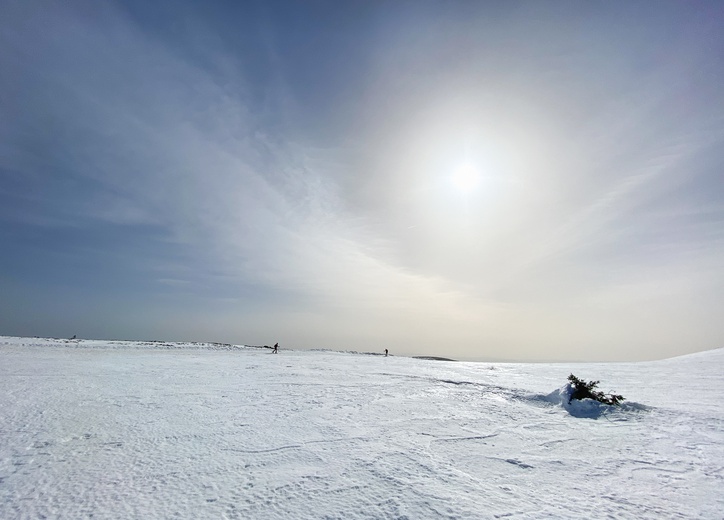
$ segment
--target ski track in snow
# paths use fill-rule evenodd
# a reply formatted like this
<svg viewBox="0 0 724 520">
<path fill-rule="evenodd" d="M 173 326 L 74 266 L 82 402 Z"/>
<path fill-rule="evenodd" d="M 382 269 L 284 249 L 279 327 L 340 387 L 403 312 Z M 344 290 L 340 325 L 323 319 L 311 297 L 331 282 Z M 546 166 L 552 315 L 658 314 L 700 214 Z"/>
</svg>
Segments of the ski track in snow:
<svg viewBox="0 0 724 520">
<path fill-rule="evenodd" d="M 283 351 L 271 356 L 268 350 L 216 344 L 66 340 L 0 337 L 0 519 L 85 518 L 371 519 L 586 518 L 724 518 L 724 384 L 724 349 L 650 363 L 582 364 L 520 364 L 447 362 L 320 351 Z M 628 399 L 621 408 L 593 407 L 581 401 L 569 406 L 555 401 L 555 391 L 563 386 L 569 373 L 601 381 L 601 390 L 621 393 Z"/>
</svg>

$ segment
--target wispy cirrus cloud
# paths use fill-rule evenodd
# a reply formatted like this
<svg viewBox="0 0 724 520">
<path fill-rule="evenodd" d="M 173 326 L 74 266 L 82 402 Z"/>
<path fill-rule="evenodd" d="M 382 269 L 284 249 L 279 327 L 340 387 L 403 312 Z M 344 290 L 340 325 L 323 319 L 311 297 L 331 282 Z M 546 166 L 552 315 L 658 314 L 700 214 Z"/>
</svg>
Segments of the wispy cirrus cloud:
<svg viewBox="0 0 724 520">
<path fill-rule="evenodd" d="M 500 350 L 531 357 L 545 343 L 562 358 L 592 341 L 619 343 L 627 334 L 650 346 L 673 341 L 666 330 L 651 332 L 651 319 L 627 320 L 625 330 L 613 333 L 609 323 L 646 305 L 651 315 L 671 320 L 682 298 L 722 306 L 703 286 L 720 284 L 722 249 L 718 145 L 724 137 L 720 93 L 709 86 L 705 75 L 723 75 L 704 47 L 721 44 L 717 20 L 671 4 L 652 13 L 633 5 L 610 10 L 592 6 L 546 10 L 533 6 L 335 6 L 316 8 L 181 3 L 173 5 L 54 3 L 35 5 L 9 3 L 2 24 L 0 99 L 0 230 L 14 252 L 2 259 L 7 276 L 77 289 L 101 309 L 125 309 L 145 331 L 172 330 L 185 337 L 219 334 L 210 339 L 258 338 L 278 329 L 305 346 L 377 344 L 389 340 L 431 353 L 441 345 L 469 358 Z M 479 170 L 475 189 L 461 192 L 450 180 L 461 166 Z M 647 31 L 637 23 L 645 13 Z"/>
</svg>

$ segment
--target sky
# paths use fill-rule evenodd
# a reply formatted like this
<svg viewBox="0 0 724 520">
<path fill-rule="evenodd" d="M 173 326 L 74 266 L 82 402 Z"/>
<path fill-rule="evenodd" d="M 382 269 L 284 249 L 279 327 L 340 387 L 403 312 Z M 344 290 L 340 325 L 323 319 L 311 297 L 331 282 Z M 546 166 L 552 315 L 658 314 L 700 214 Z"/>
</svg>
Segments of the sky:
<svg viewBox="0 0 724 520">
<path fill-rule="evenodd" d="M 212 341 L 297 348 L 374 351 L 475 360 L 552 361 L 632 361 L 664 358 L 724 346 L 724 8 L 720 2 L 428 1 L 66 1 L 0 0 L 0 335 Z"/>
</svg>

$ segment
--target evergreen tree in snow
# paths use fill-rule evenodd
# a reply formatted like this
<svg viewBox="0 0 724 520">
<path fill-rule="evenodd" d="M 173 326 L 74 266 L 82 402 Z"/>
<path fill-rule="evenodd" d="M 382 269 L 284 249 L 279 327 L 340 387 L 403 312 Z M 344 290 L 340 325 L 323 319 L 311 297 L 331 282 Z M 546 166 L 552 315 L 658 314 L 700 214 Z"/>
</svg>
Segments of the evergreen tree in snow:
<svg viewBox="0 0 724 520">
<path fill-rule="evenodd" d="M 596 389 L 600 381 L 592 381 L 588 382 L 570 374 L 568 380 L 573 388 L 569 401 L 569 404 L 574 399 L 582 400 L 588 398 L 609 405 L 618 405 L 626 399 L 623 396 L 615 394 L 606 394 Z"/>
</svg>

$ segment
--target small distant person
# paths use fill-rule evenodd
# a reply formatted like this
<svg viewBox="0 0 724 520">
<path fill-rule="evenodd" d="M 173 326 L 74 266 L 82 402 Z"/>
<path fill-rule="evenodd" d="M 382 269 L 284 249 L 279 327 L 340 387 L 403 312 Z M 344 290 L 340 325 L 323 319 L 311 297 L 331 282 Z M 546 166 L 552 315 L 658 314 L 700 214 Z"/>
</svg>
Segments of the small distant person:
<svg viewBox="0 0 724 520">
<path fill-rule="evenodd" d="M 389 356 L 388 355 L 388 349 L 385 349 L 385 357 Z"/>
<path fill-rule="evenodd" d="M 275 354 L 279 353 L 278 352 L 278 343 L 274 343 L 276 344 L 274 345 L 272 353 Z"/>
</svg>

